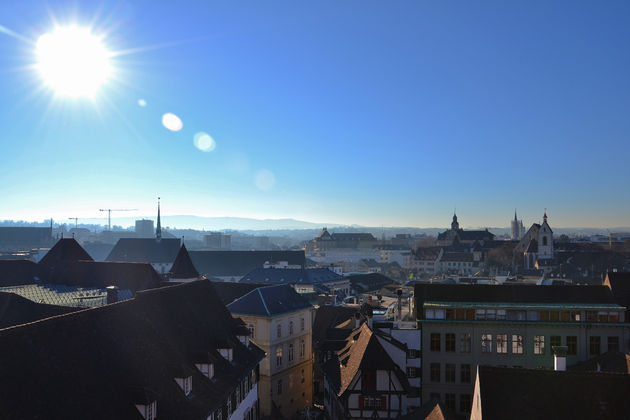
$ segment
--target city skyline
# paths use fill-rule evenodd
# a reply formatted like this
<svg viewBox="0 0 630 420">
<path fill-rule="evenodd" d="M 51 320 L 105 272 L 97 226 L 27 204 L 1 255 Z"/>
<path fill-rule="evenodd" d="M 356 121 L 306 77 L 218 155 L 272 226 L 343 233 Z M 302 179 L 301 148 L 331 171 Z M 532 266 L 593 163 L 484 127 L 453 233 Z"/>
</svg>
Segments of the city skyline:
<svg viewBox="0 0 630 420">
<path fill-rule="evenodd" d="M 153 215 L 158 194 L 164 198 L 164 214 L 304 220 L 319 223 L 423 227 L 448 226 L 455 206 L 463 227 L 507 225 L 516 207 L 526 226 L 539 222 L 546 207 L 553 227 L 605 227 L 630 226 L 630 196 L 624 193 L 628 177 L 630 84 L 625 76 L 630 68 L 630 57 L 624 53 L 630 34 L 626 20 L 630 7 L 626 2 L 574 6 L 574 2 L 529 2 L 526 7 L 493 2 L 478 4 L 402 2 L 395 7 L 374 2 L 323 2 L 313 6 L 283 2 L 218 4 L 134 2 L 56 2 L 54 6 L 28 1 L 0 5 L 0 90 L 0 123 L 3 128 L 0 219 L 33 220 L 99 217 L 99 208 L 136 208 L 141 216 Z M 34 66 L 37 40 L 60 25 L 90 27 L 112 53 L 113 77 L 91 98 L 63 98 L 46 87 Z"/>
</svg>

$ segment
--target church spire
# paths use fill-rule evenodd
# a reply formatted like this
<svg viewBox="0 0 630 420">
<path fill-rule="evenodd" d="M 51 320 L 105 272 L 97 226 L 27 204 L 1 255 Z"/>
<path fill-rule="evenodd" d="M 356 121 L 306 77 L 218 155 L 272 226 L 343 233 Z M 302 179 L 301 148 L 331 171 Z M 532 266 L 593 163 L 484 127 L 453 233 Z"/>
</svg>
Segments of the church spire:
<svg viewBox="0 0 630 420">
<path fill-rule="evenodd" d="M 515 208 L 515 214 L 514 221 L 515 221 L 519 220 L 517 218 L 517 212 Z"/>
<path fill-rule="evenodd" d="M 546 207 L 545 210 L 543 218 L 544 222 L 547 222 L 547 220 Z"/>
<path fill-rule="evenodd" d="M 162 233 L 160 215 L 160 197 L 158 197 L 158 209 L 157 218 L 156 237 L 157 239 L 161 239 Z"/>
</svg>

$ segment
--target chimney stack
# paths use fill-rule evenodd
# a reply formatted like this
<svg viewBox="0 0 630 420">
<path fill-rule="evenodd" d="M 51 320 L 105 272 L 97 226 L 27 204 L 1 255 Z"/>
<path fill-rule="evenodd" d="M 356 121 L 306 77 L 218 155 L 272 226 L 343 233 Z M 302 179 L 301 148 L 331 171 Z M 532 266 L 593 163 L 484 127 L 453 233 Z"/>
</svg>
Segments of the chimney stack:
<svg viewBox="0 0 630 420">
<path fill-rule="evenodd" d="M 110 286 L 106 287 L 107 295 L 107 304 L 110 304 L 118 302 L 118 292 L 119 288 L 116 286 L 111 285 L 113 286 Z"/>
<path fill-rule="evenodd" d="M 373 326 L 373 310 L 370 306 L 367 310 L 368 326 L 371 330 Z"/>
<path fill-rule="evenodd" d="M 567 346 L 552 346 L 552 350 L 554 355 L 554 371 L 566 371 L 566 364 Z"/>
<path fill-rule="evenodd" d="M 355 328 L 359 328 L 361 323 L 360 318 L 361 317 L 360 312 L 356 312 L 355 315 Z"/>
<path fill-rule="evenodd" d="M 398 321 L 401 321 L 402 317 L 402 293 L 403 293 L 402 289 L 397 289 L 398 310 Z"/>
</svg>

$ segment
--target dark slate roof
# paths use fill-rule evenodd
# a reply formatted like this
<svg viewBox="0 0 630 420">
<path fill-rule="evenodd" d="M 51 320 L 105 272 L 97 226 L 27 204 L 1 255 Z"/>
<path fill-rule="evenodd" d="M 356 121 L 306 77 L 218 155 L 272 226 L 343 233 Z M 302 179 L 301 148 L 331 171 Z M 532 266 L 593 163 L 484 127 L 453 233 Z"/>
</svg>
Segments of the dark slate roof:
<svg viewBox="0 0 630 420">
<path fill-rule="evenodd" d="M 67 307 L 43 304 L 33 302 L 16 294 L 0 292 L 0 329 L 12 326 L 23 324 L 58 315 L 63 314 L 77 310 L 76 308 L 71 308 Z"/>
<path fill-rule="evenodd" d="M 494 240 L 495 235 L 487 230 L 467 230 L 459 229 L 455 230 L 451 229 L 438 234 L 437 240 L 443 240 L 447 239 L 451 237 L 456 237 L 460 240 L 465 241 L 477 241 Z"/>
<path fill-rule="evenodd" d="M 447 252 L 442 255 L 441 261 L 450 262 L 473 262 L 474 258 L 473 253 L 467 252 Z"/>
<path fill-rule="evenodd" d="M 195 266 L 200 273 L 209 277 L 225 277 L 230 276 L 241 277 L 255 269 L 261 267 L 267 262 L 272 263 L 276 263 L 280 261 L 286 261 L 291 265 L 299 265 L 304 267 L 305 263 L 305 254 L 302 249 L 301 251 L 190 251 L 189 254 Z"/>
<path fill-rule="evenodd" d="M 224 304 L 227 305 L 233 302 L 237 299 L 258 288 L 268 286 L 263 284 L 232 282 L 211 281 L 219 297 Z"/>
<path fill-rule="evenodd" d="M 244 276 L 239 282 L 243 283 L 280 284 L 318 284 L 330 281 L 338 281 L 343 279 L 343 277 L 326 268 L 295 269 L 273 268 L 256 268 Z"/>
<path fill-rule="evenodd" d="M 324 364 L 323 369 L 330 382 L 334 387 L 338 395 L 342 396 L 359 370 L 365 369 L 376 370 L 392 370 L 407 389 L 409 385 L 405 375 L 394 362 L 375 336 L 366 323 L 363 323 L 359 328 L 352 331 L 346 338 L 346 346 L 337 353 L 336 358 L 333 358 L 333 364 Z"/>
<path fill-rule="evenodd" d="M 398 420 L 458 420 L 467 418 L 468 417 L 459 416 L 441 406 L 437 400 L 433 400 L 422 405 L 422 407 L 407 414 L 396 418 Z"/>
<path fill-rule="evenodd" d="M 378 241 L 371 233 L 333 233 L 330 238 L 334 241 Z"/>
<path fill-rule="evenodd" d="M 504 368 L 479 366 L 479 380 L 483 420 L 505 419 L 507 412 L 512 420 L 543 418 L 554 419 L 617 419 L 626 418 L 630 412 L 630 375 L 622 374 L 543 370 Z"/>
<path fill-rule="evenodd" d="M 594 372 L 598 371 L 605 372 L 612 372 L 630 374 L 630 355 L 627 355 L 621 352 L 606 352 L 588 360 L 568 367 L 569 370 L 582 371 L 589 371 Z"/>
<path fill-rule="evenodd" d="M 347 276 L 347 279 L 350 280 L 351 286 L 357 293 L 360 293 L 380 290 L 384 286 L 393 283 L 392 279 L 386 276 L 379 273 L 372 273 L 368 274 L 354 275 Z"/>
<path fill-rule="evenodd" d="M 106 261 L 127 262 L 170 263 L 174 261 L 179 251 L 181 242 L 178 238 L 163 238 L 159 239 L 151 238 L 120 238 L 106 259 Z"/>
<path fill-rule="evenodd" d="M 436 260 L 439 255 L 442 247 L 417 247 L 412 251 L 415 257 L 420 260 Z"/>
<path fill-rule="evenodd" d="M 188 251 L 183 243 L 172 266 L 169 272 L 169 276 L 174 279 L 198 278 L 199 274 L 191 260 Z"/>
<path fill-rule="evenodd" d="M 32 284 L 43 280 L 45 271 L 41 266 L 29 260 L 0 260 L 0 287 L 28 284 Z"/>
<path fill-rule="evenodd" d="M 595 304 L 615 304 L 615 301 L 609 289 L 605 286 L 556 286 L 552 285 L 546 286 L 524 285 L 520 284 L 500 285 L 438 284 L 415 284 L 415 290 L 416 308 L 421 307 L 424 301 L 450 302 L 497 302 L 520 303 L 552 303 Z"/>
<path fill-rule="evenodd" d="M 127 301 L 46 319 L 22 326 L 0 330 L 0 390 L 0 412 L 6 418 L 84 418 L 86 414 L 95 419 L 142 419 L 134 404 L 156 400 L 159 418 L 195 419 L 206 418 L 216 408 L 223 404 L 239 383 L 265 356 L 256 346 L 245 347 L 236 336 L 239 327 L 221 302 L 209 281 L 196 281 L 189 283 L 141 292 Z M 196 369 L 194 364 L 204 360 L 215 363 L 215 377 L 210 381 Z M 192 374 L 192 394 L 187 397 L 173 379 Z M 223 359 L 217 351 L 225 346 L 233 348 L 233 363 Z"/>
<path fill-rule="evenodd" d="M 22 245 L 30 247 L 30 246 L 49 245 L 52 241 L 52 229 L 49 227 L 0 227 L 0 245 Z"/>
<path fill-rule="evenodd" d="M 73 286 L 77 286 L 99 288 L 104 288 L 110 286 L 117 286 L 121 289 L 127 289 L 135 291 L 153 288 L 157 287 L 160 282 L 160 277 L 150 264 L 144 263 L 106 262 L 79 261 L 75 262 L 70 262 L 57 266 L 56 269 L 51 271 L 47 278 L 47 282 L 51 284 Z"/>
<path fill-rule="evenodd" d="M 316 311 L 312 331 L 312 339 L 314 346 L 318 345 L 328 338 L 328 330 L 332 329 L 348 320 L 354 319 L 355 314 L 358 310 L 357 308 L 340 306 L 325 305 L 319 307 Z"/>
<path fill-rule="evenodd" d="M 279 314 L 297 311 L 312 307 L 308 301 L 294 290 L 290 285 L 275 285 L 258 288 L 248 293 L 227 306 L 230 311 L 235 314 L 246 315 L 270 317 Z"/>
<path fill-rule="evenodd" d="M 93 261 L 89 254 L 83 249 L 75 239 L 71 238 L 66 238 L 64 239 L 60 239 L 44 256 L 39 262 L 39 265 L 48 269 L 52 269 L 58 265 L 68 262 L 79 261 Z"/>
</svg>

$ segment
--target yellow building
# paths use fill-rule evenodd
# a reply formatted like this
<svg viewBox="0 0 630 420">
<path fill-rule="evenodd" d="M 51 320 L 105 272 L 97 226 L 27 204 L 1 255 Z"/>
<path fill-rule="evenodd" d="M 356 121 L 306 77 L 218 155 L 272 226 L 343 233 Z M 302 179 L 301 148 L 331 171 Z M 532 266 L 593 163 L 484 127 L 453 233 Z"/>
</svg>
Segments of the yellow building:
<svg viewBox="0 0 630 420">
<path fill-rule="evenodd" d="M 255 289 L 228 305 L 228 308 L 234 316 L 242 319 L 250 329 L 250 339 L 266 352 L 267 356 L 260 364 L 259 395 L 261 415 L 276 418 L 278 412 L 288 419 L 304 408 L 312 405 L 312 326 L 313 308 L 307 300 L 300 295 L 289 285 L 275 285 Z"/>
</svg>

